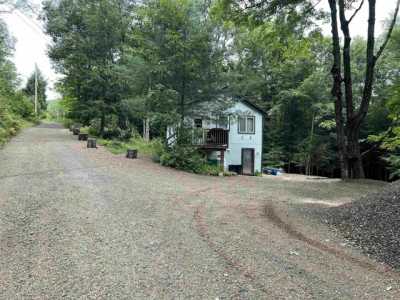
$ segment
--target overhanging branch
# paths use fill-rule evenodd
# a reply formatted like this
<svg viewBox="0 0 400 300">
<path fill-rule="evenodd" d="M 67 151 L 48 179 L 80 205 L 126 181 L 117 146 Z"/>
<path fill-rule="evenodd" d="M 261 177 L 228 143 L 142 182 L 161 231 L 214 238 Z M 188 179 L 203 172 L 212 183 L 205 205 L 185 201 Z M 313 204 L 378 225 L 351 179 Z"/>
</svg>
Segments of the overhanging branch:
<svg viewBox="0 0 400 300">
<path fill-rule="evenodd" d="M 362 8 L 365 1 L 366 0 L 362 0 L 359 6 L 354 12 L 350 18 L 347 22 L 349 24 L 351 23 L 354 18 Z"/>
<path fill-rule="evenodd" d="M 375 56 L 375 62 L 377 61 L 382 54 L 386 47 L 389 41 L 396 23 L 397 18 L 400 6 L 400 0 L 397 0 L 396 8 L 394 14 L 394 15 L 390 24 L 387 34 L 383 43 Z"/>
</svg>

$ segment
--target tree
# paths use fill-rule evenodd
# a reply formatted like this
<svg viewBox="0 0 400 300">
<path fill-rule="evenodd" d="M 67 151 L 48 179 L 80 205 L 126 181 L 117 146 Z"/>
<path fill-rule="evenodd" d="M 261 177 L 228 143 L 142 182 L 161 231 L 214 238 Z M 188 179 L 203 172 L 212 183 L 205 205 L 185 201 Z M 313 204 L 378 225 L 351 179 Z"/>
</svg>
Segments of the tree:
<svg viewBox="0 0 400 300">
<path fill-rule="evenodd" d="M 371 99 L 373 89 L 375 70 L 376 65 L 386 46 L 390 38 L 395 25 L 400 5 L 400 1 L 397 1 L 396 8 L 385 39 L 377 52 L 375 52 L 375 30 L 376 0 L 368 0 L 369 15 L 368 26 L 368 32 L 366 54 L 366 67 L 364 81 L 363 92 L 358 110 L 355 109 L 353 90 L 351 47 L 351 39 L 349 26 L 355 15 L 359 12 L 365 1 L 361 1 L 350 17 L 346 17 L 346 9 L 350 6 L 343 0 L 329 0 L 331 15 L 332 39 L 333 46 L 332 51 L 334 59 L 332 70 L 332 74 L 334 82 L 332 92 L 336 99 L 335 103 L 336 113 L 337 139 L 342 178 L 362 178 L 365 176 L 363 167 L 359 141 L 360 131 L 361 126 L 367 115 Z M 338 15 L 339 15 L 340 27 L 344 37 L 343 52 L 341 49 L 339 33 Z M 342 87 L 344 84 L 344 100 L 343 98 Z M 343 101 L 346 105 L 343 109 Z M 344 116 L 344 109 L 347 114 Z"/>
<path fill-rule="evenodd" d="M 131 78 L 131 103 L 139 110 L 142 117 L 147 120 L 151 118 L 160 120 L 165 126 L 179 123 L 182 130 L 185 126 L 184 121 L 187 116 L 195 113 L 199 108 L 201 103 L 218 99 L 221 92 L 220 76 L 223 56 L 218 46 L 217 35 L 217 29 L 207 17 L 200 2 L 183 0 L 165 1 L 152 1 L 146 1 L 137 9 L 135 26 L 131 38 L 131 53 L 126 53 L 127 69 L 124 78 Z"/>
<path fill-rule="evenodd" d="M 22 10 L 27 11 L 27 10 L 34 11 L 36 10 L 35 6 L 30 2 L 32 1 L 24 0 L 0 0 L 0 14 L 11 13 L 15 10 L 18 9 Z"/>
<path fill-rule="evenodd" d="M 13 52 L 13 44 L 6 26 L 3 22 L 0 22 L 0 146 L 12 136 L 16 134 L 19 129 L 22 127 L 22 119 L 31 120 L 33 116 L 33 106 L 24 94 L 18 90 L 19 82 L 15 66 L 10 58 Z"/>
<path fill-rule="evenodd" d="M 46 110 L 47 106 L 47 97 L 46 93 L 47 87 L 47 82 L 42 73 L 37 67 L 35 67 L 36 69 L 27 80 L 26 86 L 24 89 L 25 94 L 31 99 L 32 103 L 34 103 L 35 93 L 36 77 L 37 79 L 37 111 L 39 115 Z"/>
<path fill-rule="evenodd" d="M 377 62 L 384 51 L 390 39 L 396 20 L 399 9 L 400 1 L 397 2 L 393 18 L 390 21 L 387 34 L 378 50 L 375 49 L 376 39 L 374 32 L 375 26 L 376 0 L 361 1 L 353 0 L 329 0 L 332 34 L 332 44 L 333 66 L 331 70 L 333 81 L 332 95 L 334 96 L 338 155 L 342 178 L 359 178 L 364 177 L 364 173 L 360 148 L 360 131 L 369 110 L 373 89 Z M 316 9 L 316 5 L 321 1 L 305 1 L 293 0 L 289 1 L 265 0 L 251 2 L 230 0 L 221 0 L 220 5 L 225 14 L 232 16 L 238 23 L 245 21 L 251 24 L 262 24 L 269 20 L 286 20 L 296 28 L 311 27 L 313 19 L 318 18 L 322 15 Z M 352 46 L 350 32 L 350 25 L 352 21 L 366 2 L 368 2 L 369 13 L 367 46 L 365 50 L 366 54 L 366 63 L 362 88 L 360 99 L 356 99 L 353 84 L 352 59 L 351 52 Z M 344 41 L 342 46 L 340 39 L 339 27 L 344 37 Z"/>
<path fill-rule="evenodd" d="M 131 1 L 127 0 L 75 1 L 62 0 L 57 2 L 47 0 L 44 4 L 44 17 L 47 33 L 52 37 L 53 43 L 50 48 L 49 55 L 59 72 L 65 75 L 62 81 L 64 86 L 63 90 L 67 99 L 71 99 L 73 105 L 69 116 L 87 125 L 92 119 L 99 119 L 101 136 L 105 134 L 106 127 L 111 124 L 113 119 L 118 118 L 118 107 L 121 101 L 121 92 L 122 86 L 118 79 L 119 75 L 115 68 L 123 55 L 123 46 L 131 20 L 129 16 Z"/>
</svg>

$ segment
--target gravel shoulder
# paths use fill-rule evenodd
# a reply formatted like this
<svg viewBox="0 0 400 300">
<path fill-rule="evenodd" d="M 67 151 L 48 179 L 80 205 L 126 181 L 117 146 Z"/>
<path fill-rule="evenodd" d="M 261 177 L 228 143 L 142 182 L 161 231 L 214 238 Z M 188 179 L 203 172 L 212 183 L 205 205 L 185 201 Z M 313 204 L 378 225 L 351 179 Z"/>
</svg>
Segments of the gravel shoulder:
<svg viewBox="0 0 400 300">
<path fill-rule="evenodd" d="M 194 175 L 162 167 L 144 158 L 132 160 L 110 154 L 104 148 L 88 149 L 65 130 L 53 125 L 47 124 L 25 130 L 0 151 L 0 299 L 207 299 L 400 299 L 400 283 L 398 274 L 389 267 L 365 256 L 356 248 L 309 214 L 316 208 L 330 207 L 345 203 L 384 186 L 376 181 L 348 182 L 265 177 L 261 178 L 247 177 L 218 178 Z"/>
</svg>

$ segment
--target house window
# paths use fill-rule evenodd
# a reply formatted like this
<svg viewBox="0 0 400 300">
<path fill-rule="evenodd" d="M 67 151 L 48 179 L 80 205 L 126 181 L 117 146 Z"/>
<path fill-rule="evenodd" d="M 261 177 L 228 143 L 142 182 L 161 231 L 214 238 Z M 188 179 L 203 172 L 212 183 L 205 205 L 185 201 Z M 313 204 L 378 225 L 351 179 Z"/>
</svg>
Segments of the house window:
<svg viewBox="0 0 400 300">
<path fill-rule="evenodd" d="M 202 123 L 202 119 L 194 119 L 194 124 L 195 128 L 201 128 L 203 127 Z"/>
<path fill-rule="evenodd" d="M 239 125 L 238 130 L 240 134 L 254 134 L 255 132 L 255 117 L 253 116 L 242 116 L 244 117 L 239 117 L 238 123 Z"/>
<path fill-rule="evenodd" d="M 219 116 L 217 123 L 217 128 L 228 129 L 229 129 L 229 117 L 227 116 Z"/>
</svg>

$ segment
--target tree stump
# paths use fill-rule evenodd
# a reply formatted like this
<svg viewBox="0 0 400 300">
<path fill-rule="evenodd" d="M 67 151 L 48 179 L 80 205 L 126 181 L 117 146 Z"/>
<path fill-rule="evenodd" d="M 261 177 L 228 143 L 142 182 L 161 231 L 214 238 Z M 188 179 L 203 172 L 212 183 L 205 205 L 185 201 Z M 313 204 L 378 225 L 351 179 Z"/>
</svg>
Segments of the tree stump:
<svg viewBox="0 0 400 300">
<path fill-rule="evenodd" d="M 79 135 L 80 131 L 80 128 L 73 128 L 73 135 Z"/>
<path fill-rule="evenodd" d="M 96 139 L 92 138 L 88 138 L 87 143 L 87 148 L 97 148 L 96 141 Z"/>
<path fill-rule="evenodd" d="M 88 134 L 84 133 L 79 133 L 78 138 L 79 141 L 87 141 L 88 139 Z"/>
<path fill-rule="evenodd" d="M 138 150 L 136 149 L 128 149 L 127 151 L 126 158 L 132 159 L 136 159 L 137 157 Z"/>
</svg>

